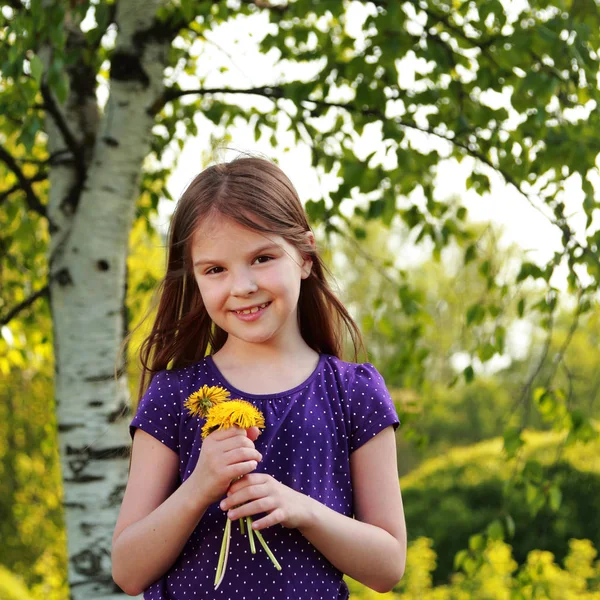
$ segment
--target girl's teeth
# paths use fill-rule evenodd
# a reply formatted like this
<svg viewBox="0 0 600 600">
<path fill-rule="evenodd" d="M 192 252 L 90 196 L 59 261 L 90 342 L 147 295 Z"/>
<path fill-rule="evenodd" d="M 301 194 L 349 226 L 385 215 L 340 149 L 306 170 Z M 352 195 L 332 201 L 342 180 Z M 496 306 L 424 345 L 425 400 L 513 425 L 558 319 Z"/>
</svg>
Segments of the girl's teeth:
<svg viewBox="0 0 600 600">
<path fill-rule="evenodd" d="M 267 303 L 264 304 L 257 307 L 253 307 L 253 308 L 241 311 L 236 311 L 240 314 L 244 314 L 245 315 L 255 313 L 259 310 L 265 307 L 266 307 Z"/>
</svg>

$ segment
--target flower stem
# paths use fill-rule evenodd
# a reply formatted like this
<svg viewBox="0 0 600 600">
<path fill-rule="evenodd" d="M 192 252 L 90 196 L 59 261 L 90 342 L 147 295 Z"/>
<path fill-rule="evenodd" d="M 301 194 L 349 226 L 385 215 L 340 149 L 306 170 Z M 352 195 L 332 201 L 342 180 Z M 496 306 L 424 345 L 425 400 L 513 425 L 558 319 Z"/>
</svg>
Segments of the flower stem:
<svg viewBox="0 0 600 600">
<path fill-rule="evenodd" d="M 244 521 L 243 517 L 239 519 L 239 524 L 242 536 L 243 535 L 245 534 L 244 527 Z"/>
<path fill-rule="evenodd" d="M 250 543 L 251 552 L 252 554 L 256 554 L 256 549 L 254 539 L 254 533 L 252 529 L 252 518 L 247 516 L 246 521 L 247 521 L 248 535 Z"/>
<path fill-rule="evenodd" d="M 282 569 L 281 565 L 280 565 L 275 557 L 270 550 L 266 543 L 266 542 L 260 532 L 257 530 L 253 532 L 258 538 L 263 548 L 273 563 L 277 570 L 281 571 Z M 250 525 L 249 528 L 250 530 Z"/>
<path fill-rule="evenodd" d="M 226 562 L 226 554 L 228 550 L 230 533 L 231 527 L 231 521 L 228 517 L 226 524 L 222 541 L 219 559 L 214 583 L 216 589 L 220 583 L 222 579 L 222 575 Z"/>
</svg>

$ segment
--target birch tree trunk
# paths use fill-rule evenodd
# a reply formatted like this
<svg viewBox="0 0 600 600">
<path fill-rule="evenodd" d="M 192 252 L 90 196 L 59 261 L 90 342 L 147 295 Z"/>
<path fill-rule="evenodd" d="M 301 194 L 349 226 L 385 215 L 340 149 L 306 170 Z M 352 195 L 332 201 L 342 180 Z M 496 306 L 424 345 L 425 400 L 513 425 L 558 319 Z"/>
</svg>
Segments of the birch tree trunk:
<svg viewBox="0 0 600 600">
<path fill-rule="evenodd" d="M 71 93 L 61 117 L 55 105 L 53 124 L 48 123 L 50 154 L 78 145 L 80 152 L 75 161 L 52 168 L 48 211 L 52 236 L 50 252 L 51 298 L 55 351 L 55 386 L 69 558 L 68 573 L 72 599 L 122 597 L 112 579 L 110 555 L 113 530 L 126 481 L 129 455 L 128 418 L 128 392 L 124 367 L 114 368 L 126 325 L 124 311 L 128 238 L 132 224 L 143 161 L 148 152 L 153 118 L 148 108 L 160 95 L 171 37 L 153 20 L 160 0 L 120 0 L 117 14 L 118 38 L 111 66 L 110 97 L 102 116 L 97 108 L 95 73 L 86 73 L 85 66 L 75 65 L 70 72 Z M 75 42 L 81 31 L 75 26 L 69 33 Z"/>
</svg>

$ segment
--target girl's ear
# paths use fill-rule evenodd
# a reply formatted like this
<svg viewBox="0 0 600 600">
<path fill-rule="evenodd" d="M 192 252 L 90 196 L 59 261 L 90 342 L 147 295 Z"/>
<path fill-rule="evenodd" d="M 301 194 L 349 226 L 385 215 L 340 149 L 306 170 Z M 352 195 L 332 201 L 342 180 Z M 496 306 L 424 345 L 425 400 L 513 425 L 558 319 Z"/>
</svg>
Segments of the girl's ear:
<svg viewBox="0 0 600 600">
<path fill-rule="evenodd" d="M 301 275 L 302 279 L 308 278 L 311 272 L 313 263 L 312 257 L 309 255 L 305 255 L 304 258 L 301 270 Z M 314 249 L 316 244 L 315 243 L 314 235 L 311 230 L 305 233 L 307 243 Z"/>
</svg>

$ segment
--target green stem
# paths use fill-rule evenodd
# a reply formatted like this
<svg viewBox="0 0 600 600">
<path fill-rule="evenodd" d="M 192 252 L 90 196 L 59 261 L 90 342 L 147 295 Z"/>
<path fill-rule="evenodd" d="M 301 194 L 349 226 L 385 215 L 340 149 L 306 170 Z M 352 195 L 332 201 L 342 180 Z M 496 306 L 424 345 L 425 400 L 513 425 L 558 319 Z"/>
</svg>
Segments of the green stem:
<svg viewBox="0 0 600 600">
<path fill-rule="evenodd" d="M 277 570 L 281 571 L 282 567 L 281 566 L 268 547 L 263 537 L 260 532 L 257 530 L 253 532 L 258 537 L 259 541 L 273 563 Z M 249 528 L 250 530 L 250 525 Z"/>
<path fill-rule="evenodd" d="M 256 554 L 256 549 L 254 539 L 254 533 L 252 527 L 252 518 L 247 516 L 246 521 L 247 521 L 248 535 L 250 543 L 251 552 L 252 554 Z"/>
<path fill-rule="evenodd" d="M 228 517 L 226 524 L 222 541 L 219 559 L 215 578 L 214 585 L 217 586 L 220 581 L 224 563 L 228 539 L 230 534 L 231 525 L 231 521 Z"/>
<path fill-rule="evenodd" d="M 245 534 L 244 527 L 244 521 L 243 517 L 239 519 L 239 524 L 242 536 L 243 535 Z"/>
</svg>

